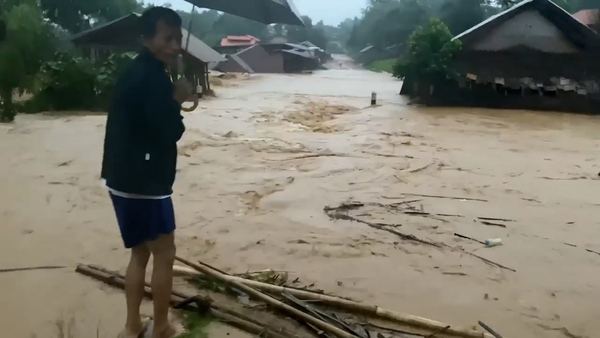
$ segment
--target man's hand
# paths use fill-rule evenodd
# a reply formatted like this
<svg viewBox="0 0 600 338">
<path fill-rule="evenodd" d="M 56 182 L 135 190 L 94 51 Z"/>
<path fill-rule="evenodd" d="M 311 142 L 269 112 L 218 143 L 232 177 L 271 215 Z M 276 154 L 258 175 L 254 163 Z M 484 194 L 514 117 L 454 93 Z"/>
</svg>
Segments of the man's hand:
<svg viewBox="0 0 600 338">
<path fill-rule="evenodd" d="M 193 87 L 191 83 L 185 79 L 180 79 L 174 82 L 174 91 L 173 96 L 175 100 L 181 104 L 185 102 L 194 98 L 194 92 Z"/>
</svg>

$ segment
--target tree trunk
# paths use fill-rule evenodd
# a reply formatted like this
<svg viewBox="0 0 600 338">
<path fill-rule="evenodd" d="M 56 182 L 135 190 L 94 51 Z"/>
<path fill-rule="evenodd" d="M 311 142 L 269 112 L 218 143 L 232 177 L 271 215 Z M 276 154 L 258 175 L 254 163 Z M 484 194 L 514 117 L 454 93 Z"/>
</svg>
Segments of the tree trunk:
<svg viewBox="0 0 600 338">
<path fill-rule="evenodd" d="M 12 89 L 8 90 L 4 90 L 0 91 L 0 98 L 2 102 L 0 113 L 0 122 L 6 123 L 14 121 L 16 114 L 16 110 L 13 102 Z"/>
</svg>

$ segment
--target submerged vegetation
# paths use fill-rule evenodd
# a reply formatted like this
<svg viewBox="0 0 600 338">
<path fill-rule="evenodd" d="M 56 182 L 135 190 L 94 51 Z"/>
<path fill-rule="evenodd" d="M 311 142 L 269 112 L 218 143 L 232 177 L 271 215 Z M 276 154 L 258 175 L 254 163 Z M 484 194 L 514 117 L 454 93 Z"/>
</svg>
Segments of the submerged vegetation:
<svg viewBox="0 0 600 338">
<path fill-rule="evenodd" d="M 389 58 L 391 59 L 378 60 L 371 63 L 368 68 L 373 71 L 378 72 L 382 72 L 393 73 L 394 65 L 396 64 L 397 60 L 398 59 L 393 58 Z"/>
<path fill-rule="evenodd" d="M 209 313 L 203 314 L 201 315 L 197 313 L 193 312 L 189 312 L 184 315 L 185 320 L 184 325 L 186 332 L 183 334 L 178 336 L 178 338 L 208 338 L 207 328 L 214 319 Z"/>
</svg>

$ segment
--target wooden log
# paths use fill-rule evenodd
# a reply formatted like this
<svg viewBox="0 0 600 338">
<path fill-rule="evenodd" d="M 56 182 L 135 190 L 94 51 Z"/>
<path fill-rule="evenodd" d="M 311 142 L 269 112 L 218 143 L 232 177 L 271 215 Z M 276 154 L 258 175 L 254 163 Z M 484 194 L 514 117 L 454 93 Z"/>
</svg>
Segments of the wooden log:
<svg viewBox="0 0 600 338">
<path fill-rule="evenodd" d="M 228 284 L 248 294 L 250 297 L 261 300 L 270 305 L 280 310 L 284 311 L 290 315 L 300 320 L 311 324 L 337 337 L 344 338 L 355 338 L 355 335 L 351 334 L 332 325 L 300 311 L 295 308 L 276 299 L 260 292 L 255 289 L 236 280 L 228 279 L 222 274 L 207 267 L 199 265 L 178 257 L 175 259 L 203 273 Z"/>
<path fill-rule="evenodd" d="M 214 304 L 211 304 L 210 312 L 216 319 L 232 326 L 253 334 L 260 335 L 261 337 L 280 338 L 295 338 L 294 336 L 277 332 L 278 330 L 267 327 L 243 315 L 235 313 L 233 310 L 229 309 L 220 308 Z M 111 286 L 124 290 L 125 282 L 123 276 L 107 272 L 106 270 L 81 264 L 76 267 L 77 272 L 105 283 Z M 171 294 L 171 304 L 178 304 L 191 297 L 179 293 Z M 151 286 L 146 285 L 144 291 L 147 298 L 152 298 Z M 194 311 L 199 308 L 194 304 L 189 304 L 184 307 L 187 310 Z"/>
<path fill-rule="evenodd" d="M 376 316 L 384 319 L 410 326 L 418 327 L 429 330 L 433 332 L 443 330 L 444 334 L 467 338 L 493 338 L 490 334 L 478 331 L 454 326 L 450 326 L 444 323 L 429 319 L 412 315 L 394 312 L 375 305 L 364 304 L 338 297 L 321 294 L 313 292 L 264 283 L 230 275 L 225 275 L 218 272 L 212 271 L 204 264 L 201 266 L 186 261 L 178 257 L 177 260 L 195 269 L 191 269 L 183 267 L 174 266 L 174 272 L 180 274 L 185 274 L 191 276 L 198 275 L 201 273 L 218 278 L 237 287 L 238 284 L 277 294 L 282 294 L 286 292 L 304 300 L 318 301 L 335 308 Z M 209 272 L 206 273 L 199 270 L 201 269 Z M 199 266 L 197 270 L 193 265 Z"/>
</svg>

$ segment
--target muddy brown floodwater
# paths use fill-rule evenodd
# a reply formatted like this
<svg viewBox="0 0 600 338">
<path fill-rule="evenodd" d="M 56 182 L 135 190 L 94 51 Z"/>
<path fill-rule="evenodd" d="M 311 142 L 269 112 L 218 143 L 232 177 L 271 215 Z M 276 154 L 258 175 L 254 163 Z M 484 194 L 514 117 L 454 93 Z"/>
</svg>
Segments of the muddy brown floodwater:
<svg viewBox="0 0 600 338">
<path fill-rule="evenodd" d="M 348 67 L 348 61 L 337 60 L 336 68 L 309 75 L 257 75 L 223 80 L 216 99 L 203 101 L 197 110 L 184 116 L 188 130 L 180 145 L 179 170 L 174 196 L 178 223 L 177 239 L 180 256 L 204 260 L 229 271 L 270 269 L 286 270 L 306 283 L 315 283 L 321 289 L 396 310 L 464 326 L 474 326 L 480 319 L 507 337 L 595 337 L 600 330 L 600 255 L 585 249 L 600 252 L 600 194 L 599 169 L 600 121 L 595 117 L 552 113 L 474 109 L 431 109 L 408 106 L 398 94 L 400 82 L 386 75 Z M 0 330 L 5 338 L 56 337 L 56 321 L 63 321 L 73 328 L 75 337 L 115 337 L 124 322 L 123 294 L 74 273 L 75 264 L 85 262 L 123 271 L 128 256 L 121 243 L 109 199 L 98 179 L 105 117 L 79 114 L 67 116 L 21 115 L 13 125 L 0 125 L 0 269 L 44 265 L 67 265 L 68 269 L 0 273 Z M 350 201 L 389 203 L 402 201 L 403 193 L 455 196 L 487 200 L 479 201 L 404 196 L 416 209 L 445 216 L 408 215 L 374 207 L 353 213 L 362 220 L 399 224 L 397 230 L 446 246 L 437 248 L 402 239 L 360 223 L 329 219 L 322 208 Z M 454 232 L 478 239 L 501 238 L 504 245 L 491 248 L 454 236 Z M 501 227 L 482 223 L 477 217 L 510 219 Z M 489 265 L 464 250 L 517 270 L 513 272 Z M 369 107 L 371 90 L 378 92 L 379 106 Z"/>
</svg>

